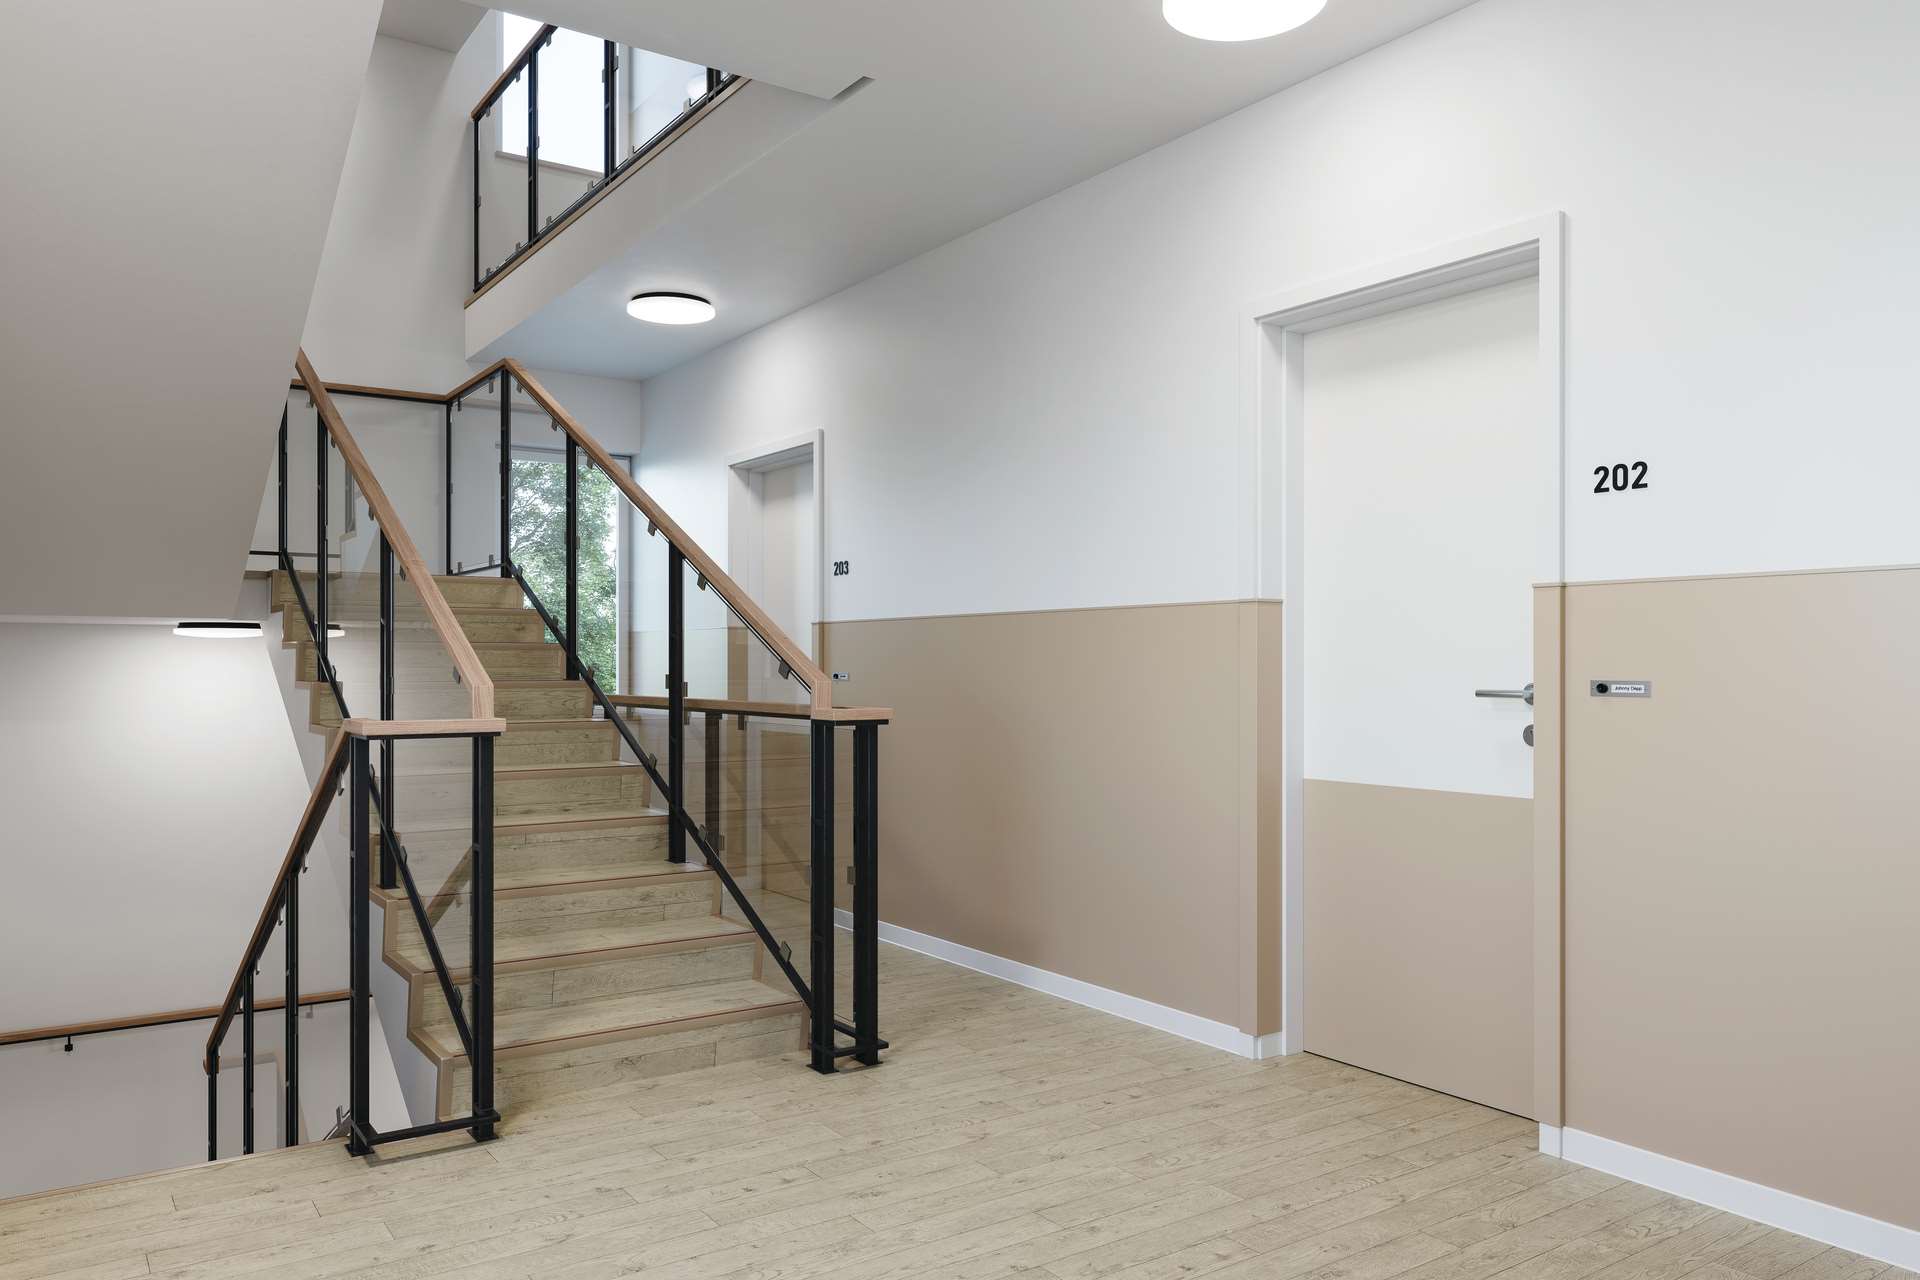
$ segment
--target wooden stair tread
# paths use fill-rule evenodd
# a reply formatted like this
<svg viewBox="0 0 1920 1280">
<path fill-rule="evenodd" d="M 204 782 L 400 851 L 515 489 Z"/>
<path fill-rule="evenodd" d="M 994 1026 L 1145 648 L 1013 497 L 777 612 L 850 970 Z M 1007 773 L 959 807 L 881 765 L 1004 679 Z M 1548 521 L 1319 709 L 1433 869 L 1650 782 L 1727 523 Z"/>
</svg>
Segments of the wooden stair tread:
<svg viewBox="0 0 1920 1280">
<path fill-rule="evenodd" d="M 696 862 L 674 863 L 661 858 L 625 858 L 617 861 L 573 866 L 540 865 L 522 868 L 496 868 L 493 882 L 496 899 L 503 895 L 522 894 L 528 890 L 563 890 L 570 893 L 662 882 L 664 878 L 680 876 L 705 878 L 710 869 Z M 369 890 L 376 901 L 391 900 L 405 911 L 404 888 L 385 890 L 374 884 Z M 432 900 L 440 896 L 432 885 L 421 883 L 420 890 Z M 464 878 L 451 892 L 458 893 L 466 889 Z M 429 881 L 435 873 L 428 871 Z"/>
<path fill-rule="evenodd" d="M 665 810 L 638 806 L 625 811 L 583 816 L 563 811 L 527 814 L 496 815 L 494 825 L 496 838 L 529 829 L 588 829 L 620 825 L 651 825 L 665 823 L 669 816 Z M 398 834 L 402 845 L 416 836 L 445 832 L 470 830 L 470 819 L 463 816 L 436 821 L 403 823 Z"/>
<path fill-rule="evenodd" d="M 723 945 L 757 938 L 750 925 L 713 915 L 697 915 L 654 920 L 592 925 L 525 936 L 495 936 L 495 964 L 570 960 L 575 957 L 693 942 Z M 394 954 L 417 972 L 427 972 L 432 964 L 423 945 L 400 947 Z M 458 976 L 466 974 L 465 958 L 448 956 L 448 966 Z"/>
<path fill-rule="evenodd" d="M 658 1032 L 695 1019 L 721 1015 L 801 1009 L 801 1003 L 791 989 L 784 990 L 755 979 L 746 978 L 587 1000 L 565 1005 L 500 1012 L 495 1019 L 495 1053 L 567 1044 L 597 1037 L 613 1038 Z M 462 1056 L 456 1037 L 429 1029 L 420 1034 L 441 1060 Z"/>
</svg>

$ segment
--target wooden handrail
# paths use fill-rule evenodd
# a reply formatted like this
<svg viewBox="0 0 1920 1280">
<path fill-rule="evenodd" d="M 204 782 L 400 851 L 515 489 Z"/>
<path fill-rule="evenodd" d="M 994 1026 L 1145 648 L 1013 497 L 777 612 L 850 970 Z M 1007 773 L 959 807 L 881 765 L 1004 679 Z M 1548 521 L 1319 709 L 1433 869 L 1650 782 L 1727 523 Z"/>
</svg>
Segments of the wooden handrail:
<svg viewBox="0 0 1920 1280">
<path fill-rule="evenodd" d="M 831 719 L 837 722 L 873 721 L 883 722 L 892 719 L 892 709 L 880 707 L 833 707 L 822 713 L 802 704 L 689 697 L 682 704 L 689 713 L 715 714 L 800 720 Z M 671 702 L 665 695 L 608 695 L 608 701 L 616 706 L 644 710 L 667 710 Z"/>
<path fill-rule="evenodd" d="M 98 1020 L 0 1033 L 0 1046 L 54 1040 L 126 1030 L 144 1029 L 212 1018 L 222 1012 L 219 1006 L 207 1006 Z M 352 994 L 344 988 L 301 994 L 297 1003 L 302 1007 L 343 1002 Z M 284 1008 L 284 996 L 260 998 L 255 1004 L 255 1012 L 268 1012 Z"/>
<path fill-rule="evenodd" d="M 824 672 L 641 487 L 637 484 L 524 367 L 509 357 L 501 365 L 608 477 L 686 559 L 688 563 L 809 690 L 814 715 L 831 709 L 831 687 Z"/>
<path fill-rule="evenodd" d="M 348 758 L 346 748 L 349 735 L 337 730 L 330 743 L 314 787 L 272 883 L 273 888 L 264 903 L 208 1039 L 205 1064 L 209 1075 L 215 1070 L 218 1047 L 234 1017 L 234 1009 L 247 976 L 272 929 L 281 899 L 281 890 L 317 837 L 319 824 L 327 812 Z"/>
<path fill-rule="evenodd" d="M 495 376 L 510 376 L 619 488 L 624 496 L 679 550 L 694 569 L 809 691 L 806 718 L 837 720 L 887 720 L 892 716 L 886 708 L 834 708 L 827 674 L 734 581 L 633 479 L 554 397 L 516 359 L 501 358 L 486 366 L 443 395 L 352 384 L 319 384 L 301 358 L 310 396 L 316 383 L 326 390 L 430 403 L 453 404 Z M 476 704 L 473 719 L 491 719 L 491 682 L 486 683 L 489 705 L 483 712 Z M 331 414 L 330 431 L 339 416 L 328 399 L 323 417 Z M 356 472 L 369 495 L 370 506 L 377 488 Z M 347 434 L 343 424 L 336 431 L 336 439 Z"/>
<path fill-rule="evenodd" d="M 412 586 L 470 695 L 470 719 L 480 721 L 494 719 L 494 685 L 440 590 L 438 584 L 333 403 L 325 383 L 317 376 L 303 349 L 296 354 L 296 370 L 347 467 L 361 491 L 375 520 L 386 538 L 401 571 Z"/>
<path fill-rule="evenodd" d="M 533 50 L 559 29 L 553 24 L 545 24 L 534 35 L 487 89 L 470 114 L 470 119 L 477 121 L 502 93 L 507 85 L 524 70 Z"/>
</svg>

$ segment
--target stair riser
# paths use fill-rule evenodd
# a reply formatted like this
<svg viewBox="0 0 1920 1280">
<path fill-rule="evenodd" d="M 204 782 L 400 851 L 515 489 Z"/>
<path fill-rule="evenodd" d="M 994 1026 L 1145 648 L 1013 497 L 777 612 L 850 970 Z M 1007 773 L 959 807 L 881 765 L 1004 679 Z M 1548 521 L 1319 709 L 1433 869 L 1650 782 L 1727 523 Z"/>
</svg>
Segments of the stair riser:
<svg viewBox="0 0 1920 1280">
<path fill-rule="evenodd" d="M 506 720 L 587 718 L 591 713 L 591 698 L 582 683 L 563 686 L 520 688 L 495 686 L 495 713 Z M 450 683 L 437 689 L 416 691 L 409 700 L 408 713 L 417 719 L 464 718 L 471 707 L 465 688 Z M 309 712 L 310 723 L 315 729 L 330 730 L 341 722 L 329 687 L 322 684 L 312 688 Z"/>
<path fill-rule="evenodd" d="M 557 645 L 545 644 L 522 647 L 475 642 L 474 649 L 485 671 L 495 680 L 561 679 L 564 674 L 564 656 Z M 437 640 L 425 643 L 395 644 L 394 677 L 398 689 L 424 689 L 455 685 L 452 659 Z M 349 633 L 329 646 L 329 656 L 344 690 L 366 689 L 377 698 L 379 667 L 376 640 Z M 295 664 L 296 680 L 311 681 L 320 679 L 317 649 L 303 643 L 297 649 Z"/>
<path fill-rule="evenodd" d="M 453 607 L 514 608 L 524 606 L 524 597 L 517 583 L 510 579 L 483 575 L 448 577 L 436 575 L 434 580 L 443 598 Z M 329 602 L 338 601 L 343 605 L 377 611 L 379 603 L 379 585 L 377 573 L 359 573 L 346 576 L 337 574 L 329 579 Z M 275 608 L 297 607 L 291 586 L 283 573 L 276 571 L 273 576 L 273 600 Z M 315 604 L 315 579 L 309 571 L 300 575 L 300 584 L 310 606 Z M 418 598 L 413 588 L 396 576 L 396 590 L 402 598 Z"/>
<path fill-rule="evenodd" d="M 518 898 L 495 897 L 495 938 L 528 938 L 672 918 L 685 919 L 714 913 L 712 881 L 703 876 L 699 881 L 675 885 L 635 887 L 581 894 L 544 894 Z M 435 935 L 450 965 L 464 965 L 471 922 L 469 895 L 459 894 L 435 926 Z M 410 909 L 391 912 L 394 945 L 403 955 L 418 959 L 423 952 L 417 923 Z M 423 893 L 432 892 L 426 884 L 419 885 Z"/>
<path fill-rule="evenodd" d="M 679 986 L 753 976 L 755 947 L 759 944 L 734 941 L 725 944 L 671 952 L 646 952 L 600 963 L 496 973 L 494 993 L 496 1012 L 552 1007 L 603 996 L 660 990 Z M 436 980 L 428 973 L 414 979 L 418 1026 L 437 1032 L 442 1041 L 453 1041 L 452 1022 Z"/>
<path fill-rule="evenodd" d="M 537 774 L 529 778 L 497 772 L 494 786 L 496 819 L 520 817 L 587 818 L 628 814 L 647 807 L 650 787 L 642 770 L 609 768 L 586 773 Z M 403 839 L 409 823 L 432 826 L 471 817 L 472 801 L 470 772 L 451 775 L 402 776 L 397 780 L 396 810 Z"/>
<path fill-rule="evenodd" d="M 603 870 L 608 877 L 656 868 L 664 864 L 667 852 L 665 819 L 643 825 L 515 835 L 496 835 L 495 874 L 502 880 L 539 871 L 551 874 L 556 880 L 574 878 L 583 869 Z M 437 884 L 450 873 L 466 849 L 468 836 L 463 832 L 438 832 L 417 836 L 409 836 L 401 834 L 414 866 L 426 879 L 438 874 Z M 374 854 L 378 856 L 380 839 L 374 835 Z"/>
<path fill-rule="evenodd" d="M 523 1107 L 570 1093 L 795 1052 L 803 1047 L 803 1020 L 798 1012 L 781 1011 L 734 1021 L 572 1049 L 510 1058 L 495 1063 L 495 1104 Z M 470 1095 L 470 1074 L 463 1058 L 442 1067 L 441 1109 L 444 1116 L 463 1110 Z"/>
<path fill-rule="evenodd" d="M 510 730 L 495 741 L 494 760 L 499 767 L 600 763 L 618 758 L 613 727 L 584 725 L 562 729 Z M 402 771 L 467 768 L 473 754 L 470 740 L 424 740 L 407 744 L 397 766 Z"/>
<path fill-rule="evenodd" d="M 462 629 L 472 643 L 530 643 L 544 640 L 545 632 L 536 615 L 524 610 L 516 614 L 464 612 L 456 611 Z M 411 609 L 396 616 L 396 645 L 428 642 L 438 635 L 423 610 Z M 359 616 L 366 612 L 360 608 L 336 610 L 330 601 L 329 620 L 344 626 L 349 634 L 341 639 L 350 641 L 377 635 L 378 613 Z M 303 613 L 296 606 L 279 610 L 282 643 L 287 645 L 311 643 L 311 635 Z"/>
</svg>

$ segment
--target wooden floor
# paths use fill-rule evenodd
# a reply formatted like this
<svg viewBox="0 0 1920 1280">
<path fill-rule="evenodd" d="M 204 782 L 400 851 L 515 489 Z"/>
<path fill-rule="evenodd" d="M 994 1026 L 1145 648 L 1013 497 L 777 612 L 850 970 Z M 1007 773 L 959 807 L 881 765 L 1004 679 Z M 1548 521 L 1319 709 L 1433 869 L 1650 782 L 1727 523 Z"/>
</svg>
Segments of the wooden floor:
<svg viewBox="0 0 1920 1280">
<path fill-rule="evenodd" d="M 971 1280 L 1030 1273 L 1040 1278 L 1302 1277 L 1306 1280 L 1463 1280 L 1492 1275 L 1604 1280 L 1907 1280 L 1908 1273 L 1538 1154 L 1533 1123 L 1308 1055 L 1257 1064 L 885 946 L 885 1030 L 897 1046 L 885 1067 L 819 1078 L 790 1058 L 748 1062 L 557 1099 L 511 1117 L 501 1141 L 477 1147 L 462 1137 L 428 1139 L 355 1161 L 334 1143 L 0 1203 L 0 1280 L 146 1276 L 579 1278 L 607 1276 Z"/>
</svg>

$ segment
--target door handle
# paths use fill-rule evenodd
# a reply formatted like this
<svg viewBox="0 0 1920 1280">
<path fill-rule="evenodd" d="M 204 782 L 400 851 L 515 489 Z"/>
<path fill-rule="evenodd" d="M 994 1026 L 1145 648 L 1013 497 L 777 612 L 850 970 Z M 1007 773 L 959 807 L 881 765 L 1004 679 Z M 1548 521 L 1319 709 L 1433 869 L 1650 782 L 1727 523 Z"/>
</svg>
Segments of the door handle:
<svg viewBox="0 0 1920 1280">
<path fill-rule="evenodd" d="M 1506 699 L 1515 699 L 1524 701 L 1530 707 L 1534 701 L 1534 685 L 1530 682 L 1520 690 L 1484 689 L 1475 690 L 1475 696 L 1479 698 Z"/>
</svg>

